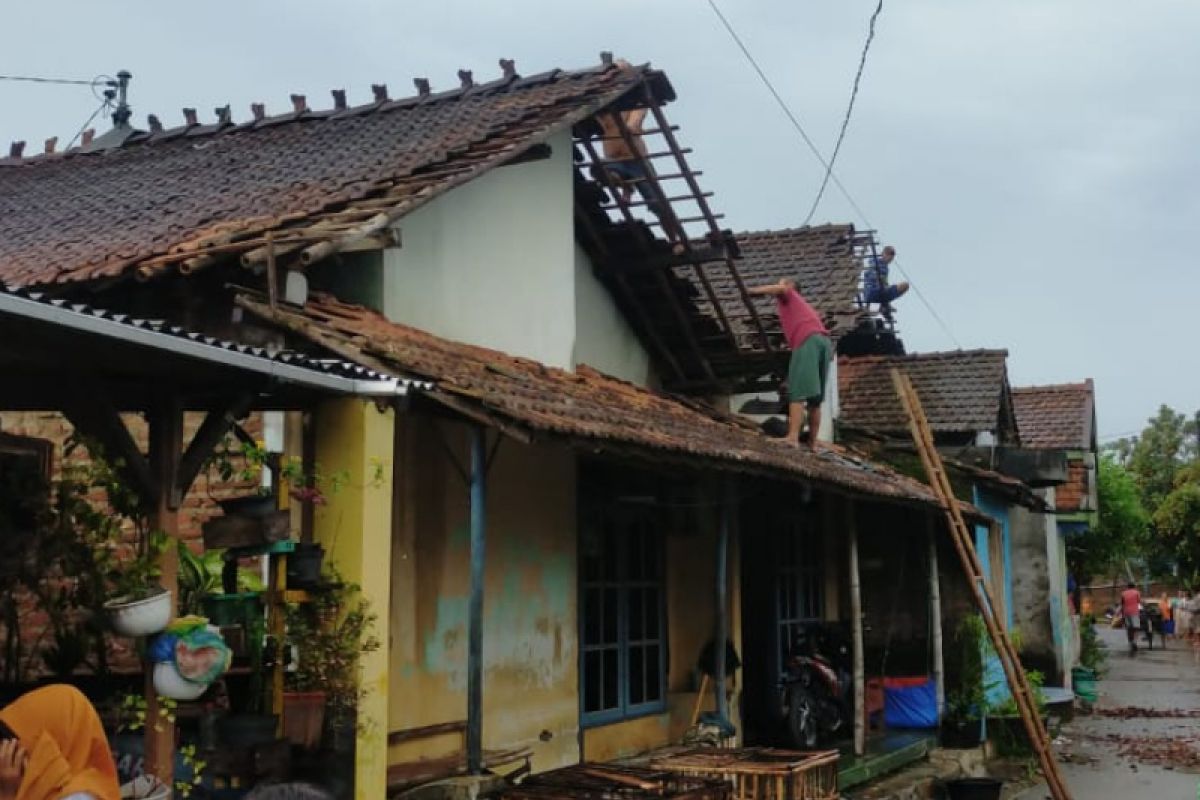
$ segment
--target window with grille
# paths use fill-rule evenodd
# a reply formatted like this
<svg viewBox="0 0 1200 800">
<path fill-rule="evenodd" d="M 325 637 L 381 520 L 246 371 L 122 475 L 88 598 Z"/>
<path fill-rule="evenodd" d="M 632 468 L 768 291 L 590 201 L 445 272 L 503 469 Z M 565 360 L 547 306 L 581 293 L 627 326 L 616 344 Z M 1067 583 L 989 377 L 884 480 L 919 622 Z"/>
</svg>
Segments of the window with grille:
<svg viewBox="0 0 1200 800">
<path fill-rule="evenodd" d="M 800 631 L 806 626 L 823 618 L 823 555 L 820 535 L 805 535 L 802 524 L 791 521 L 779 537 L 780 554 L 777 588 L 777 602 L 781 653 L 786 655 L 790 653 Z"/>
<path fill-rule="evenodd" d="M 604 723 L 664 710 L 666 693 L 665 612 L 663 581 L 663 538 L 653 514 L 646 513 L 605 514 L 585 537 L 581 559 L 582 709 L 584 724 Z"/>
</svg>

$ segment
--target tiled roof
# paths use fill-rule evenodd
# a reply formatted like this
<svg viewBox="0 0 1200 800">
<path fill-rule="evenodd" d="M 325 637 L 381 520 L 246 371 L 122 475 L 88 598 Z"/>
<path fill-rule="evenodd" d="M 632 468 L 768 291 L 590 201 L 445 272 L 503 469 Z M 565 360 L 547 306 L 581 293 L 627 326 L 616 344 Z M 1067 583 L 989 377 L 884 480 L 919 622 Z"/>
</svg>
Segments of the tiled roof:
<svg viewBox="0 0 1200 800">
<path fill-rule="evenodd" d="M 929 488 L 884 466 L 836 451 L 818 453 L 795 449 L 763 435 L 754 425 L 731 415 L 720 415 L 707 405 L 657 394 L 582 366 L 574 373 L 484 348 L 446 340 L 414 328 L 390 322 L 373 311 L 325 298 L 311 301 L 302 312 L 281 307 L 273 311 L 254 298 L 238 297 L 239 305 L 338 354 L 373 367 L 425 378 L 436 384 L 425 394 L 471 416 L 528 439 L 537 434 L 556 436 L 595 451 L 636 453 L 662 460 L 685 458 L 692 464 L 806 480 L 878 497 L 935 504 Z"/>
<path fill-rule="evenodd" d="M 1093 440 L 1094 390 L 1093 382 L 1089 379 L 1080 383 L 1013 388 L 1013 397 L 1022 446 L 1034 449 L 1057 449 L 1090 450 Z"/>
<path fill-rule="evenodd" d="M 850 329 L 865 312 L 856 303 L 862 262 L 856 250 L 856 234 L 852 224 L 828 224 L 819 226 L 787 229 L 740 232 L 734 235 L 742 256 L 735 261 L 738 271 L 747 287 L 776 282 L 783 278 L 797 279 L 801 292 L 823 316 L 835 336 Z M 741 337 L 757 340 L 756 329 L 727 267 L 715 263 L 705 269 L 725 313 Z M 780 333 L 775 303 L 771 297 L 758 297 L 753 300 L 770 333 Z M 676 268 L 676 275 L 693 283 L 698 298 L 697 305 L 704 313 L 712 315 L 711 305 L 693 271 L 686 268 Z"/>
<path fill-rule="evenodd" d="M 1002 350 L 962 350 L 898 356 L 870 356 L 838 359 L 838 381 L 840 420 L 843 424 L 882 432 L 907 434 L 909 429 L 906 416 L 893 388 L 890 371 L 891 367 L 901 367 L 910 376 L 934 433 L 974 433 L 980 431 L 997 431 L 1001 423 L 1005 394 L 1008 390 L 1006 366 L 1007 351 Z"/>
<path fill-rule="evenodd" d="M 349 108 L 335 92 L 335 109 L 310 112 L 303 97 L 293 96 L 297 112 L 238 123 L 199 124 L 134 134 L 118 147 L 88 152 L 78 147 L 60 154 L 0 159 L 0 282 L 17 285 L 109 279 L 134 272 L 144 279 L 179 264 L 186 270 L 206 265 L 206 260 L 181 261 L 203 254 L 206 247 L 261 252 L 266 230 L 276 231 L 278 254 L 314 247 L 314 243 L 381 229 L 380 216 L 396 219 L 437 194 L 516 157 L 555 132 L 566 129 L 648 80 L 666 100 L 674 96 L 663 74 L 644 68 L 601 67 L 575 72 L 553 71 L 521 79 L 505 61 L 506 77 L 474 86 L 468 73 L 460 73 L 464 87 L 391 101 L 380 86 L 376 102 Z M 310 226 L 301 238 L 300 225 Z"/>
</svg>

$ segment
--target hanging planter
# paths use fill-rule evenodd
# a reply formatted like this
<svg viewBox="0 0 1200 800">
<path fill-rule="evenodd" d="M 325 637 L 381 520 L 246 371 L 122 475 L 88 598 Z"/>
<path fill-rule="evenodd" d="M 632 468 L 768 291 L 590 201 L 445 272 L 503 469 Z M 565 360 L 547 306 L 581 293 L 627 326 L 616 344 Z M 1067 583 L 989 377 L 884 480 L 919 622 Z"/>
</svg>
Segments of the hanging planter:
<svg viewBox="0 0 1200 800">
<path fill-rule="evenodd" d="M 322 568 L 325 552 L 321 544 L 298 543 L 287 559 L 287 584 L 289 588 L 302 589 L 312 589 L 317 587 L 320 582 Z"/>
<path fill-rule="evenodd" d="M 190 701 L 198 699 L 209 687 L 209 683 L 200 683 L 187 680 L 180 674 L 175 664 L 171 662 L 161 662 L 154 665 L 153 680 L 155 691 L 160 695 L 178 701 Z"/>
<path fill-rule="evenodd" d="M 149 595 L 138 599 L 116 598 L 105 603 L 104 608 L 113 630 L 119 635 L 135 638 L 149 636 L 160 632 L 165 629 L 171 618 L 172 594 L 162 587 L 156 587 Z"/>
<path fill-rule="evenodd" d="M 293 744 L 305 750 L 315 750 L 320 743 L 324 725 L 326 696 L 326 692 L 283 692 L 283 734 Z"/>
</svg>

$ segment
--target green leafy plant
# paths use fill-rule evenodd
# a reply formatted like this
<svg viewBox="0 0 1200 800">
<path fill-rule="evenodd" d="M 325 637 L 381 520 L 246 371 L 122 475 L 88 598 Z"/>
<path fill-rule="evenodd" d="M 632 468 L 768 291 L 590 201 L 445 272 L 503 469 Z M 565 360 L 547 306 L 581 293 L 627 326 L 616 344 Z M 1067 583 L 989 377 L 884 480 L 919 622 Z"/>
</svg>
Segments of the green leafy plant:
<svg viewBox="0 0 1200 800">
<path fill-rule="evenodd" d="M 365 694 L 359 677 L 362 657 L 379 649 L 381 644 L 374 631 L 376 616 L 356 585 L 345 583 L 334 566 L 325 568 L 325 584 L 328 588 L 315 594 L 311 603 L 290 605 L 287 614 L 288 641 L 295 646 L 297 653 L 295 668 L 286 675 L 286 688 L 291 691 L 320 691 L 326 694 L 326 719 L 328 724 L 336 726 L 355 720 L 358 706 Z"/>
<path fill-rule="evenodd" d="M 152 724 L 156 732 L 163 732 L 168 725 L 175 725 L 178 703 L 170 698 L 159 696 L 158 701 L 158 709 L 152 720 L 149 715 L 148 706 L 145 696 L 139 693 L 128 693 L 122 697 L 117 708 L 117 731 L 122 732 L 135 732 L 144 729 L 148 724 Z"/>
<path fill-rule="evenodd" d="M 179 747 L 179 754 L 184 764 L 190 768 L 191 775 L 190 780 L 175 779 L 174 784 L 174 796 L 182 798 L 187 798 L 191 796 L 193 789 L 202 784 L 204 772 L 207 766 L 207 761 L 199 757 L 195 744 L 186 744 Z"/>
<path fill-rule="evenodd" d="M 981 615 L 974 613 L 963 618 L 954 634 L 954 639 L 959 661 L 958 686 L 947 693 L 946 702 L 947 717 L 955 720 L 978 719 L 988 712 L 988 705 L 985 681 L 985 655 L 990 649 L 986 625 Z"/>
<path fill-rule="evenodd" d="M 1081 646 L 1079 659 L 1081 666 L 1091 669 L 1097 677 L 1101 677 L 1107 672 L 1107 649 L 1100 639 L 1096 629 L 1096 619 L 1089 614 L 1081 620 L 1080 634 L 1081 638 Z"/>
</svg>

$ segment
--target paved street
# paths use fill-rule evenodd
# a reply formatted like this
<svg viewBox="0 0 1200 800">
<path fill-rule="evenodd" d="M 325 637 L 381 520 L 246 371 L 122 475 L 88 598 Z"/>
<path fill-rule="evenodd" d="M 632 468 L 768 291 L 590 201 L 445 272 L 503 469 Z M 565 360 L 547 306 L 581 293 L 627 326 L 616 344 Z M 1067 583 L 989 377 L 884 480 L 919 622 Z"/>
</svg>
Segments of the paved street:
<svg viewBox="0 0 1200 800">
<path fill-rule="evenodd" d="M 1061 731 L 1058 749 L 1075 800 L 1192 800 L 1200 796 L 1200 667 L 1194 663 L 1190 647 L 1173 641 L 1167 650 L 1146 651 L 1143 644 L 1136 658 L 1128 657 L 1123 632 L 1104 629 L 1100 635 L 1110 648 L 1108 676 L 1100 683 L 1101 696 L 1093 716 L 1080 716 Z M 1021 800 L 1039 800 L 1048 796 L 1043 785 L 1020 794 Z"/>
</svg>

